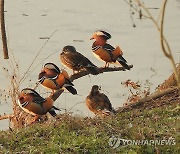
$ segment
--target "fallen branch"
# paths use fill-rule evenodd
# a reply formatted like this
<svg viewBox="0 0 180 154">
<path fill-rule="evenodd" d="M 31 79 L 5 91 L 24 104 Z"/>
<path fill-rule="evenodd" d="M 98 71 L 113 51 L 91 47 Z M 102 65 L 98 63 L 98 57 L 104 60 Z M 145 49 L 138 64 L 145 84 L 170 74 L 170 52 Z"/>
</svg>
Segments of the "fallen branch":
<svg viewBox="0 0 180 154">
<path fill-rule="evenodd" d="M 15 114 L 10 114 L 6 115 L 6 114 L 2 116 L 0 116 L 0 120 L 8 119 L 13 117 L 14 115 Z"/>
<path fill-rule="evenodd" d="M 53 94 L 49 96 L 54 102 L 61 94 L 62 94 L 64 90 L 62 89 L 57 90 L 54 94 Z"/>
<path fill-rule="evenodd" d="M 125 71 L 123 67 L 118 67 L 114 68 L 108 67 L 110 68 L 99 68 L 99 73 L 109 72 L 118 71 Z M 70 81 L 73 81 L 84 76 L 88 75 L 89 73 L 86 71 L 82 71 L 78 73 L 70 76 Z M 57 101 L 55 100 L 62 94 L 64 90 L 62 89 L 57 90 L 54 94 L 53 94 L 49 96 L 53 101 Z M 0 120 L 11 118 L 15 115 L 13 114 L 8 115 L 0 116 Z M 129 65 L 129 68 L 133 68 L 133 65 Z M 37 87 L 36 85 L 35 89 Z"/>
<path fill-rule="evenodd" d="M 8 52 L 7 42 L 6 33 L 5 27 L 4 16 L 4 0 L 0 0 L 0 15 L 1 29 L 2 40 L 3 48 L 4 55 L 4 59 L 9 59 Z"/>
<path fill-rule="evenodd" d="M 99 74 L 102 73 L 106 72 L 121 71 L 125 71 L 123 67 L 117 67 L 111 68 L 113 67 L 109 67 L 107 68 L 99 68 Z M 70 81 L 74 81 L 76 79 L 80 78 L 89 74 L 87 71 L 82 71 L 80 72 L 70 76 Z M 129 65 L 128 64 L 129 68 L 133 68 L 133 65 Z"/>
<path fill-rule="evenodd" d="M 177 91 L 177 87 L 173 88 L 170 88 L 163 91 L 158 91 L 150 95 L 143 98 L 142 98 L 136 102 L 123 107 L 119 107 L 121 108 L 117 109 L 117 112 L 121 112 L 126 111 L 130 109 L 135 108 L 143 104 L 152 100 L 154 100 L 168 94 L 173 93 L 176 89 Z"/>
<path fill-rule="evenodd" d="M 116 68 L 99 68 L 99 73 L 109 72 L 118 71 L 125 71 L 123 67 L 118 67 Z M 73 81 L 84 76 L 88 75 L 89 73 L 86 71 L 82 71 L 80 72 L 70 76 L 70 81 Z M 55 100 L 62 94 L 64 90 L 62 89 L 58 89 L 60 90 L 57 90 L 54 94 L 50 95 L 50 97 L 53 101 L 57 101 Z M 133 68 L 133 65 L 129 65 L 129 68 Z"/>
</svg>

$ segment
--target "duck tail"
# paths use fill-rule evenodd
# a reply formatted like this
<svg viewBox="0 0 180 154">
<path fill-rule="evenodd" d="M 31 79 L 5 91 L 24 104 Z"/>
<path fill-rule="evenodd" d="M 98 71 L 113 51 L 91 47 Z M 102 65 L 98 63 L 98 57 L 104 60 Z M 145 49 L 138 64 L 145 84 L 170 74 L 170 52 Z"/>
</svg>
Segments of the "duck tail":
<svg viewBox="0 0 180 154">
<path fill-rule="evenodd" d="M 73 87 L 74 85 L 69 79 L 65 79 L 65 84 L 63 86 L 64 88 L 74 95 L 76 95 L 77 94 L 77 90 Z"/>
<path fill-rule="evenodd" d="M 71 94 L 76 95 L 77 93 L 77 91 L 74 87 L 70 86 L 65 86 L 65 87 Z"/>
<path fill-rule="evenodd" d="M 127 62 L 122 56 L 118 56 L 116 60 L 122 65 L 125 69 L 130 70 L 130 68 L 127 64 Z"/>
<path fill-rule="evenodd" d="M 57 115 L 55 111 L 55 110 L 59 110 L 60 112 L 60 109 L 54 106 L 53 106 L 48 112 L 54 117 Z"/>
</svg>

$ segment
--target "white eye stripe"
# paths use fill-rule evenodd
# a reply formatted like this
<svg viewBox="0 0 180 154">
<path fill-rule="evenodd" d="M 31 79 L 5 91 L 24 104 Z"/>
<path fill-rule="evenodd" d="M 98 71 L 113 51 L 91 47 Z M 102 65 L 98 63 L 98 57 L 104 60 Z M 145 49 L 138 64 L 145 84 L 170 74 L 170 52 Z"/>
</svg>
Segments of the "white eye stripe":
<svg viewBox="0 0 180 154">
<path fill-rule="evenodd" d="M 60 70 L 55 64 L 51 63 L 47 63 L 44 65 L 44 69 L 56 70 L 56 71 L 60 73 Z"/>
<path fill-rule="evenodd" d="M 58 78 L 59 75 L 55 75 L 57 76 L 51 78 L 49 79 L 54 79 L 54 80 Z"/>
<path fill-rule="evenodd" d="M 26 107 L 29 103 L 30 102 L 25 102 L 21 104 L 22 107 Z"/>
<path fill-rule="evenodd" d="M 37 81 L 41 83 L 44 82 L 45 78 L 46 79 L 56 80 L 57 79 L 59 75 L 58 74 L 54 77 L 48 77 L 44 76 Z"/>
<path fill-rule="evenodd" d="M 100 31 L 97 31 L 96 34 L 99 35 L 106 35 Z"/>
<path fill-rule="evenodd" d="M 104 33 L 100 31 L 98 31 L 97 30 L 96 35 L 101 36 L 103 35 L 109 38 L 109 36 Z"/>
<path fill-rule="evenodd" d="M 23 93 L 26 94 L 35 93 L 33 91 L 29 90 L 24 90 Z"/>
</svg>

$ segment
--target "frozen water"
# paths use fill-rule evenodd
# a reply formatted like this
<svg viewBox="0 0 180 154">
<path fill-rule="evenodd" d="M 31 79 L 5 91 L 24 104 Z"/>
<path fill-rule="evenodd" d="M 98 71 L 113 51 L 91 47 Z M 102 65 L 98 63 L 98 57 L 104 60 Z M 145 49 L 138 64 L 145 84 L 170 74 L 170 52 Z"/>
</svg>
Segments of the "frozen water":
<svg viewBox="0 0 180 154">
<path fill-rule="evenodd" d="M 129 13 L 129 7 L 124 1 L 94 0 L 89 1 L 85 0 L 52 0 L 54 1 L 46 0 L 6 0 L 5 3 L 5 15 L 8 38 L 9 48 L 14 54 L 20 66 L 20 74 L 23 75 L 46 40 L 38 38 L 43 37 L 49 37 L 54 31 L 58 30 L 51 38 L 38 57 L 33 66 L 33 68 L 37 66 L 35 70 L 30 75 L 20 86 L 20 89 L 27 87 L 33 87 L 37 80 L 37 76 L 42 67 L 43 64 L 47 62 L 52 62 L 56 64 L 61 68 L 62 66 L 59 59 L 59 55 L 62 49 L 66 45 L 74 45 L 78 51 L 85 55 L 98 66 L 103 66 L 104 64 L 96 59 L 91 52 L 91 46 L 93 42 L 89 40 L 93 32 L 98 29 L 106 30 L 112 34 L 112 39 L 108 42 L 115 46 L 120 45 L 129 64 L 133 64 L 134 68 L 131 71 L 106 73 L 96 76 L 85 77 L 74 81 L 75 87 L 77 88 L 79 95 L 75 96 L 68 93 L 62 94 L 58 99 L 55 104 L 58 108 L 64 108 L 82 116 L 93 116 L 93 114 L 89 111 L 85 105 L 85 98 L 94 84 L 101 85 L 104 93 L 107 94 L 115 108 L 121 106 L 126 100 L 129 94 L 128 90 L 121 85 L 122 82 L 128 79 L 135 81 L 140 81 L 144 83 L 148 79 L 152 84 L 151 89 L 154 90 L 157 85 L 161 83 L 173 72 L 169 61 L 164 56 L 161 50 L 159 36 L 159 34 L 151 21 L 147 19 L 139 20 L 137 15 L 134 15 L 134 21 L 137 27 L 133 29 Z M 168 1 L 165 22 L 165 34 L 170 45 L 176 62 L 180 62 L 180 22 L 179 18 L 180 14 L 179 2 L 175 0 Z M 1 102 L 0 109 L 0 114 L 11 113 L 11 103 L 5 103 Z M 160 8 L 161 4 L 160 1 L 154 0 L 150 1 L 144 0 L 145 4 L 150 7 L 155 7 Z M 0 89 L 7 89 L 7 80 L 4 76 L 0 76 Z M 0 129 L 7 128 L 8 122 L 5 120 L 0 121 Z M 152 9 L 151 12 L 157 17 L 159 10 Z M 8 61 L 1 60 L 1 66 Z M 76 42 L 72 40 L 83 40 L 83 42 Z M 51 54 L 55 53 L 45 60 L 43 60 Z M 74 107 L 73 106 L 79 102 L 83 102 Z M 152 67 L 156 71 L 152 72 Z M 28 82 L 30 78 L 32 81 Z M 72 72 L 68 70 L 70 74 Z"/>
</svg>

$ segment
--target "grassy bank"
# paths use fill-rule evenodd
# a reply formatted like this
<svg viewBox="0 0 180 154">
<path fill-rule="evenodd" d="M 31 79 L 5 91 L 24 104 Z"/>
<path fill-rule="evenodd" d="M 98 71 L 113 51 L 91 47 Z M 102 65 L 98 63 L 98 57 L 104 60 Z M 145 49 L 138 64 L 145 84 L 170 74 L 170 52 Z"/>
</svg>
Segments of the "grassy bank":
<svg viewBox="0 0 180 154">
<path fill-rule="evenodd" d="M 165 99 L 157 100 L 154 102 L 149 102 L 145 105 L 131 110 L 119 113 L 114 117 L 108 117 L 104 119 L 92 118 L 73 117 L 69 115 L 59 115 L 55 121 L 55 119 L 48 122 L 34 124 L 25 128 L 22 128 L 18 130 L 8 131 L 0 131 L 0 149 L 1 153 L 8 153 L 6 152 L 14 153 L 18 152 L 25 153 L 133 153 L 169 153 L 171 154 L 180 153 L 180 122 L 179 115 L 180 111 L 179 104 L 180 106 L 179 95 L 175 94 L 174 97 L 167 96 L 171 100 Z M 147 142 L 142 145 L 131 145 L 130 141 L 125 143 L 125 146 L 121 139 L 121 146 L 117 140 L 115 140 L 109 144 L 109 138 L 113 136 L 122 139 L 133 140 L 154 140 L 166 140 L 159 145 L 154 145 L 156 144 L 147 145 Z M 175 139 L 168 144 L 172 145 L 165 145 L 167 140 L 172 137 Z"/>
</svg>

